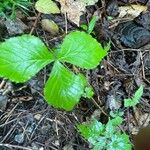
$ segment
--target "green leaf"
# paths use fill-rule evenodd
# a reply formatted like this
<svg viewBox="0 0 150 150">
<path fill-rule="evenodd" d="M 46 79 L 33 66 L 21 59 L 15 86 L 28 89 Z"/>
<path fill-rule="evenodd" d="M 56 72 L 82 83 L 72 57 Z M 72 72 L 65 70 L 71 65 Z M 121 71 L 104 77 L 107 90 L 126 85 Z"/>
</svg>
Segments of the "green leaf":
<svg viewBox="0 0 150 150">
<path fill-rule="evenodd" d="M 135 93 L 133 98 L 131 99 L 132 98 L 126 99 L 124 99 L 124 106 L 127 107 L 132 107 L 138 104 L 140 99 L 141 99 L 141 98 L 143 94 L 143 86 L 141 85 L 137 91 Z"/>
<path fill-rule="evenodd" d="M 87 83 L 85 77 L 82 75 L 76 75 L 63 66 L 60 62 L 56 61 L 51 72 L 50 77 L 47 82 L 44 90 L 45 98 L 49 104 L 57 108 L 62 108 L 68 111 L 72 110 L 74 106 L 78 103 L 81 97 L 84 92 L 84 89 Z"/>
<path fill-rule="evenodd" d="M 81 24 L 80 27 L 81 28 L 86 31 L 88 30 L 88 26 L 85 24 Z"/>
<path fill-rule="evenodd" d="M 107 138 L 112 138 L 110 137 L 114 134 L 115 130 L 115 126 L 114 128 L 113 124 L 111 120 L 109 120 L 106 125 L 105 131 L 106 129 L 105 133 L 104 133 Z"/>
<path fill-rule="evenodd" d="M 105 148 L 107 143 L 107 139 L 106 138 L 101 136 L 102 137 L 100 137 L 96 140 L 99 141 L 92 145 L 94 146 L 92 150 L 104 150 L 104 148 Z"/>
<path fill-rule="evenodd" d="M 110 111 L 110 116 L 114 118 L 118 116 L 120 116 L 120 117 L 124 115 L 124 112 L 120 111 Z"/>
<path fill-rule="evenodd" d="M 104 127 L 102 123 L 99 122 L 95 119 L 91 120 L 90 122 L 86 122 L 82 124 L 79 124 L 77 127 L 79 131 L 84 138 L 88 140 L 92 138 L 96 138 L 100 136 L 100 135 L 103 131 Z"/>
<path fill-rule="evenodd" d="M 131 150 L 132 148 L 131 149 L 131 144 L 129 138 L 129 136 L 125 134 L 114 134 L 111 136 L 111 140 L 107 145 L 107 150 Z"/>
<path fill-rule="evenodd" d="M 144 90 L 143 85 L 141 85 L 135 93 L 133 99 L 133 101 L 138 101 L 138 103 L 141 98 L 143 94 L 143 88 Z"/>
<path fill-rule="evenodd" d="M 55 2 L 54 2 L 51 0 L 38 0 L 35 5 L 36 10 L 37 10 L 42 13 L 47 14 L 55 14 L 60 13 L 60 11 L 58 7 Z"/>
<path fill-rule="evenodd" d="M 130 99 L 124 99 L 124 107 L 131 107 L 136 105 L 138 103 L 136 102 L 129 98 Z"/>
<path fill-rule="evenodd" d="M 111 47 L 111 41 L 109 41 L 104 47 L 104 48 L 107 52 Z"/>
<path fill-rule="evenodd" d="M 111 121 L 113 125 L 113 126 L 117 126 L 121 125 L 122 121 L 123 123 L 123 118 L 119 116 L 116 116 L 115 118 L 111 120 Z"/>
<path fill-rule="evenodd" d="M 86 98 L 90 98 L 89 99 L 93 97 L 94 93 L 93 88 L 91 86 L 87 86 L 86 88 L 85 86 L 85 90 L 82 96 Z"/>
<path fill-rule="evenodd" d="M 108 121 L 106 125 L 102 124 L 103 123 L 99 122 L 95 119 L 90 122 L 86 122 L 82 124 L 78 125 L 78 129 L 82 136 L 86 139 L 93 145 L 93 149 L 91 150 L 105 150 L 103 149 L 110 150 L 131 150 L 131 144 L 129 138 L 129 136 L 123 133 L 122 135 L 119 129 L 118 131 L 118 129 L 116 125 L 120 123 L 120 118 L 118 119 L 119 116 L 115 117 L 117 118 Z"/>
<path fill-rule="evenodd" d="M 93 16 L 89 24 L 88 29 L 88 34 L 91 34 L 95 26 L 96 22 L 96 16 Z"/>
<path fill-rule="evenodd" d="M 53 61 L 53 57 L 52 53 L 49 52 L 47 48 L 42 41 L 38 38 L 34 36 L 28 35 L 22 35 L 24 36 L 20 36 L 12 38 L 11 38 L 0 44 L 0 77 L 4 77 L 16 82 L 24 82 L 28 80 L 33 76 L 41 69 L 48 64 Z"/>
<path fill-rule="evenodd" d="M 78 66 L 82 68 L 89 69 L 95 68 L 100 62 L 107 54 L 107 51 L 103 49 L 100 43 L 99 43 L 91 36 L 83 32 L 75 31 L 77 32 L 73 32 L 66 36 L 63 42 L 60 50 L 56 53 L 58 60 L 62 61 L 63 62 L 67 62 Z"/>
</svg>

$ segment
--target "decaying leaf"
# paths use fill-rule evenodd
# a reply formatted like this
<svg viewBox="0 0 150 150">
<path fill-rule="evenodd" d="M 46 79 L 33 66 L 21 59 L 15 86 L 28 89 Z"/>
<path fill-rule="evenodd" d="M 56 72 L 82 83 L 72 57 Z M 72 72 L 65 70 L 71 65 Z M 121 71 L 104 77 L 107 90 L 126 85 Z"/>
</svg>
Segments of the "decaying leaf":
<svg viewBox="0 0 150 150">
<path fill-rule="evenodd" d="M 55 14 L 60 13 L 60 11 L 58 7 L 55 2 L 54 2 L 51 0 L 38 0 L 35 5 L 36 10 L 37 10 L 42 13 L 48 14 L 52 14 L 50 13 Z"/>
<path fill-rule="evenodd" d="M 44 30 L 49 32 L 53 35 L 55 35 L 59 33 L 59 28 L 57 24 L 53 21 L 48 19 L 43 19 L 41 22 L 42 27 Z"/>
<path fill-rule="evenodd" d="M 80 18 L 81 15 L 85 12 L 86 6 L 90 5 L 94 5 L 98 0 L 57 0 L 61 5 L 61 12 L 65 14 L 66 13 L 69 20 L 70 20 L 74 23 L 79 26 Z"/>
<path fill-rule="evenodd" d="M 134 126 L 135 122 L 133 125 L 133 122 L 130 122 L 129 127 L 130 125 L 130 131 L 133 135 L 137 135 L 141 127 L 147 127 L 148 126 L 150 121 L 150 117 L 149 113 L 146 113 L 139 115 L 137 119 L 137 116 L 136 119 L 138 122 L 137 121 L 138 125 L 139 126 L 135 125 Z"/>
<path fill-rule="evenodd" d="M 128 15 L 128 16 L 132 16 L 130 17 L 134 18 L 140 15 L 140 13 L 147 10 L 148 8 L 149 7 L 145 6 L 137 4 L 137 5 L 123 6 L 119 7 L 119 13 L 120 11 L 119 16 L 121 18 Z"/>
</svg>

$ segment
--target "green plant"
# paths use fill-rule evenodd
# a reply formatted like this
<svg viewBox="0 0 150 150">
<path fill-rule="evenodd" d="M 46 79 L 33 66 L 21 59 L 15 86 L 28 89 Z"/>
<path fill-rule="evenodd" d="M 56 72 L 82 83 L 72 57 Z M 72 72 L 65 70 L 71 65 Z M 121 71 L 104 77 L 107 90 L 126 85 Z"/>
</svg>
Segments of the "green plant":
<svg viewBox="0 0 150 150">
<path fill-rule="evenodd" d="M 72 32 L 65 37 L 63 42 L 61 46 L 53 51 L 49 51 L 48 49 L 40 39 L 34 36 L 28 35 L 24 35 L 12 38 L 11 38 L 0 44 L 0 76 L 11 80 L 17 82 L 25 82 L 30 79 L 45 66 L 53 62 L 54 64 L 49 78 L 45 86 L 44 91 L 45 98 L 49 104 L 57 108 L 62 108 L 68 111 L 72 109 L 79 101 L 82 96 L 87 97 L 91 97 L 93 94 L 91 88 L 83 74 L 78 73 L 78 74 L 73 73 L 66 65 L 65 63 L 69 63 L 77 66 L 84 69 L 92 69 L 96 67 L 107 53 L 107 51 L 110 47 L 105 48 L 103 49 L 100 43 L 99 43 L 90 35 L 84 32 L 74 31 L 76 32 Z"/>
<path fill-rule="evenodd" d="M 77 125 L 77 127 L 82 136 L 92 144 L 93 148 L 93 150 L 127 150 L 131 150 L 131 144 L 128 135 L 124 133 L 121 133 L 121 132 L 118 126 L 121 125 L 121 124 L 123 120 L 121 116 L 124 114 L 121 112 L 120 112 L 116 114 L 112 113 L 110 114 L 115 118 L 109 120 L 107 123 L 108 124 L 103 124 L 95 119 L 94 118 L 89 122 L 87 122 Z"/>
<path fill-rule="evenodd" d="M 24 13 L 25 11 L 23 10 L 28 10 L 28 6 L 32 5 L 31 4 L 31 1 L 29 0 L 2 0 L 2 2 L 0 2 L 0 17 L 6 17 L 10 16 L 11 20 L 12 19 L 16 16 L 16 9 L 18 8 L 22 10 Z"/>
<path fill-rule="evenodd" d="M 89 23 L 89 25 L 84 24 L 83 23 L 80 27 L 84 30 L 89 34 L 94 33 L 93 30 L 95 26 L 96 22 L 96 16 L 93 16 Z"/>
<path fill-rule="evenodd" d="M 140 99 L 141 99 L 141 98 L 143 94 L 143 85 L 141 85 L 135 93 L 133 97 L 132 98 L 124 99 L 124 106 L 127 107 L 132 107 L 138 104 Z"/>
</svg>

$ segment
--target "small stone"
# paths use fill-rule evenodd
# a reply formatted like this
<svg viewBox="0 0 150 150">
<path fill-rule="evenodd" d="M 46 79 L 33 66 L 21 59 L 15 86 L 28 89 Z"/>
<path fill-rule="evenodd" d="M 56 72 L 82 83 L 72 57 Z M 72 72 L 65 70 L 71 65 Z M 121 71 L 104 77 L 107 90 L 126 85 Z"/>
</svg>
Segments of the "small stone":
<svg viewBox="0 0 150 150">
<path fill-rule="evenodd" d="M 34 118 L 37 120 L 40 120 L 42 115 L 41 114 L 37 114 L 35 116 L 34 114 Z"/>
<path fill-rule="evenodd" d="M 56 146 L 59 146 L 60 145 L 58 140 L 56 140 L 55 143 Z"/>
<path fill-rule="evenodd" d="M 22 133 L 15 135 L 15 141 L 20 144 L 22 144 L 24 141 L 24 134 Z"/>
</svg>

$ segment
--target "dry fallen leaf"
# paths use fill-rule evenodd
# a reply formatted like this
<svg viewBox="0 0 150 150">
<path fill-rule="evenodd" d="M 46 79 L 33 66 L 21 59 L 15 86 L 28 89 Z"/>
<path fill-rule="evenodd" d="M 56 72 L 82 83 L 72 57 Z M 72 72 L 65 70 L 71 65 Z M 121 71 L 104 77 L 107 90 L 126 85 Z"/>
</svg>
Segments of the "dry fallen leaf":
<svg viewBox="0 0 150 150">
<path fill-rule="evenodd" d="M 61 12 L 65 14 L 66 13 L 69 20 L 73 22 L 78 26 L 79 26 L 80 18 L 81 15 L 85 12 L 86 6 L 90 5 L 94 5 L 98 0 L 57 0 L 61 5 Z"/>
<path fill-rule="evenodd" d="M 35 5 L 36 10 L 37 10 L 42 13 L 47 14 L 52 14 L 50 13 L 55 14 L 60 13 L 60 11 L 58 7 L 55 2 L 54 2 L 51 0 L 38 0 Z"/>
<path fill-rule="evenodd" d="M 131 121 L 129 125 L 130 127 L 130 132 L 133 134 L 131 135 L 135 135 L 140 131 L 138 130 L 142 127 L 147 127 L 148 126 L 150 121 L 150 117 L 149 113 L 145 113 L 143 114 L 138 116 L 138 118 L 136 118 L 138 125 L 133 125 L 133 124 Z"/>
<path fill-rule="evenodd" d="M 147 10 L 148 8 L 149 7 L 145 6 L 137 4 L 137 5 L 123 6 L 119 7 L 119 17 L 121 18 L 128 15 L 128 16 L 132 16 L 130 17 L 134 18 L 140 15 L 140 13 Z"/>
<path fill-rule="evenodd" d="M 53 35 L 57 35 L 59 32 L 59 28 L 57 24 L 53 21 L 48 19 L 43 19 L 41 22 L 42 27 L 44 30 L 49 32 Z"/>
</svg>

